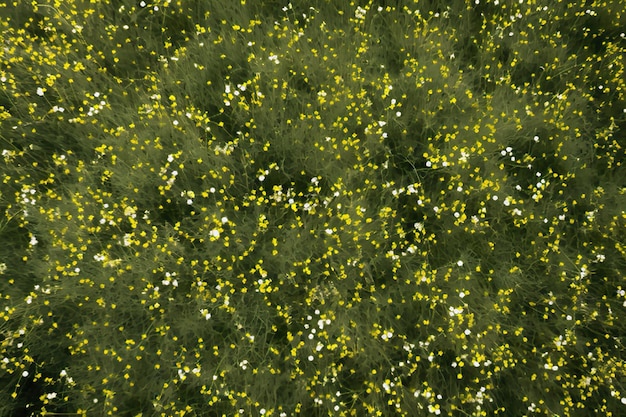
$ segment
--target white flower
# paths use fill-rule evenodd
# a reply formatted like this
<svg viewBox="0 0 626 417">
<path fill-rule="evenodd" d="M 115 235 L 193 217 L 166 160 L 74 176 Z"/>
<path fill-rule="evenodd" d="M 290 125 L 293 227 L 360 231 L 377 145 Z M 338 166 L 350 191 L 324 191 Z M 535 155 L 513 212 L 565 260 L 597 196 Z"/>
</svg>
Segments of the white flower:
<svg viewBox="0 0 626 417">
<path fill-rule="evenodd" d="M 389 331 L 387 331 L 381 335 L 381 338 L 386 341 L 391 339 L 393 336 L 393 332 Z"/>
<path fill-rule="evenodd" d="M 364 19 L 367 13 L 367 10 L 359 6 L 358 6 L 356 10 L 355 11 L 355 17 L 358 19 Z"/>
</svg>

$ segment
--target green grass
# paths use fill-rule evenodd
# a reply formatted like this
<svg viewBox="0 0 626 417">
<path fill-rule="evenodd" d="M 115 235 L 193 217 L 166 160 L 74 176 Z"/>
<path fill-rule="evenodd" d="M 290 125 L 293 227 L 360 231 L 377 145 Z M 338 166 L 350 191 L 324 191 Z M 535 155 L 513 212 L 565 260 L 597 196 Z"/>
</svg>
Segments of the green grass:
<svg viewBox="0 0 626 417">
<path fill-rule="evenodd" d="M 619 416 L 626 412 L 625 324 L 626 320 L 626 188 L 624 167 L 626 17 L 619 1 L 589 2 L 541 1 L 395 1 L 130 1 L 8 1 L 1 5 L 0 109 L 0 416 L 429 416 Z"/>
</svg>

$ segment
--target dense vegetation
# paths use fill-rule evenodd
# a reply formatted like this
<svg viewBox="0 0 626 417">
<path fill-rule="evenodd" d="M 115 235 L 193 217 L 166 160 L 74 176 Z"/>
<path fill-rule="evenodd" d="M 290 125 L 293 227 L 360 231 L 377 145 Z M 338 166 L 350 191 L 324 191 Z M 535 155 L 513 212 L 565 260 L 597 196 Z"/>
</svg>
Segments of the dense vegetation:
<svg viewBox="0 0 626 417">
<path fill-rule="evenodd" d="M 552 416 L 626 415 L 626 374 L 623 336 L 626 332 L 626 184 L 624 166 L 626 119 L 626 14 L 621 1 L 494 0 L 454 1 L 106 0 L 6 0 L 0 6 L 0 275 L 0 416 L 54 415 L 101 416 Z"/>
</svg>

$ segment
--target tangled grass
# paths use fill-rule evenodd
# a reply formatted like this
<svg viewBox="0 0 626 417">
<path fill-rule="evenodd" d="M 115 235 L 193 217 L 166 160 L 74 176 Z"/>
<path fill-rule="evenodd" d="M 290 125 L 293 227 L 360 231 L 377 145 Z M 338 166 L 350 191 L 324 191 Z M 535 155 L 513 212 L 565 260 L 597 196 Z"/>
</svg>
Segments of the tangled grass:
<svg viewBox="0 0 626 417">
<path fill-rule="evenodd" d="M 0 54 L 0 275 L 0 416 L 161 416 L 428 416 L 617 416 L 625 414 L 626 254 L 626 188 L 624 168 L 626 15 L 620 1 L 340 1 L 44 0 L 6 1 L 0 6 L 2 47 Z"/>
</svg>

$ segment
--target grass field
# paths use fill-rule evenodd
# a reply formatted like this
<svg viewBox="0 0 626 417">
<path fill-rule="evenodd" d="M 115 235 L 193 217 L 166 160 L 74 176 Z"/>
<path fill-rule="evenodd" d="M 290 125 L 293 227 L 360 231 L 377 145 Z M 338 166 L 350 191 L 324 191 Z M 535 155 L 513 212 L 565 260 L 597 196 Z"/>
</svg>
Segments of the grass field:
<svg viewBox="0 0 626 417">
<path fill-rule="evenodd" d="M 260 0 L 4 0 L 0 12 L 0 416 L 408 416 L 626 416 L 626 238 L 626 74 L 626 14 L 621 1 L 507 0 L 438 1 Z"/>
</svg>

